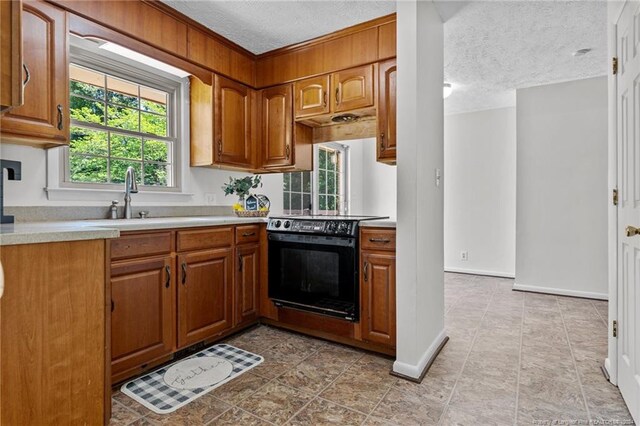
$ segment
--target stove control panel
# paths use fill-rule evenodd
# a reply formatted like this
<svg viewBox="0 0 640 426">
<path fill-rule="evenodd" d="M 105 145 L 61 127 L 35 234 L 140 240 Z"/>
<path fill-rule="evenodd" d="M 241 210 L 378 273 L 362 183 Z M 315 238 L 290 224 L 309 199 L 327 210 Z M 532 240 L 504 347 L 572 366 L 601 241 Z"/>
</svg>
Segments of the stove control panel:
<svg viewBox="0 0 640 426">
<path fill-rule="evenodd" d="M 268 223 L 267 230 L 274 231 L 296 233 L 319 234 L 341 236 L 354 236 L 357 229 L 357 221 L 353 220 L 298 219 L 271 218 Z"/>
</svg>

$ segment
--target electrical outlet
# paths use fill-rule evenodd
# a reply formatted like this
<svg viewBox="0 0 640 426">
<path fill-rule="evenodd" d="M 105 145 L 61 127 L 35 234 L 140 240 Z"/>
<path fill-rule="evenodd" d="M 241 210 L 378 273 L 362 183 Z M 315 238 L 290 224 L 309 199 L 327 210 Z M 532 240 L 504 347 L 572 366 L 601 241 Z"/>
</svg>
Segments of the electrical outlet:
<svg viewBox="0 0 640 426">
<path fill-rule="evenodd" d="M 205 201 L 207 205 L 214 205 L 216 202 L 216 194 L 212 193 L 205 193 L 204 195 Z"/>
<path fill-rule="evenodd" d="M 468 251 L 461 251 L 460 256 L 461 260 L 464 261 L 468 261 Z"/>
</svg>

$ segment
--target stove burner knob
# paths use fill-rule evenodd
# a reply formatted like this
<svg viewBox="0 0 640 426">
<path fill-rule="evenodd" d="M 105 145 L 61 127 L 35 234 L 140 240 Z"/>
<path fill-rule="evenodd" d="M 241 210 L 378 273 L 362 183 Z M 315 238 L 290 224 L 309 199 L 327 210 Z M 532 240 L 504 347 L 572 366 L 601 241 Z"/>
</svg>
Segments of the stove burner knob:
<svg viewBox="0 0 640 426">
<path fill-rule="evenodd" d="M 291 224 L 290 221 L 289 222 L 288 220 L 284 222 L 284 228 L 287 229 L 289 228 Z"/>
<path fill-rule="evenodd" d="M 280 220 L 276 220 L 274 224 L 275 227 L 278 228 L 281 226 L 282 222 Z"/>
</svg>

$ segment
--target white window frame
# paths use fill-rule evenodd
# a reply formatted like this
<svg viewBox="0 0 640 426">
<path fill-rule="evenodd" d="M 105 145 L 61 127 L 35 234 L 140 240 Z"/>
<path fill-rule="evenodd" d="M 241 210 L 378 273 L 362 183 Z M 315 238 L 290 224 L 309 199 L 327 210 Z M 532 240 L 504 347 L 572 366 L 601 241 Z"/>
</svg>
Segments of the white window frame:
<svg viewBox="0 0 640 426">
<path fill-rule="evenodd" d="M 338 215 L 348 215 L 350 210 L 350 190 L 349 183 L 350 179 L 349 172 L 350 157 L 349 159 L 350 146 L 335 142 L 316 144 L 313 153 L 315 166 L 312 175 L 312 200 L 313 214 L 318 214 L 322 211 L 319 210 L 319 152 L 321 147 L 325 147 L 342 153 L 342 170 L 343 179 L 340 180 L 340 186 L 339 191 L 342 196 L 341 206 L 338 207 Z"/>
<path fill-rule="evenodd" d="M 92 40 L 70 36 L 70 58 L 69 62 L 146 86 L 168 92 L 171 98 L 168 116 L 167 128 L 177 140 L 172 145 L 171 159 L 173 187 L 139 185 L 140 193 L 135 197 L 142 201 L 154 201 L 161 198 L 167 201 L 184 201 L 194 195 L 184 191 L 188 168 L 182 166 L 182 158 L 189 158 L 189 78 L 181 78 L 99 48 L 99 43 Z M 47 185 L 45 189 L 49 200 L 69 201 L 78 200 L 112 200 L 116 194 L 124 192 L 124 184 L 71 182 L 69 178 L 68 146 L 48 150 L 47 157 Z"/>
</svg>

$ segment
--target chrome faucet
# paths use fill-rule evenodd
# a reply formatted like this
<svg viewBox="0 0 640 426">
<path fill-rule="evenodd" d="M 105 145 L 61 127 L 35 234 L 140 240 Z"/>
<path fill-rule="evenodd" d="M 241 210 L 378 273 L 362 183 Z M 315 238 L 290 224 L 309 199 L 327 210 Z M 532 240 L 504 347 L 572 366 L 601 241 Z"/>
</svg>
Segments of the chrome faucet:
<svg viewBox="0 0 640 426">
<path fill-rule="evenodd" d="M 130 193 L 138 193 L 138 189 L 136 181 L 135 171 L 133 167 L 128 167 L 126 172 L 125 183 L 125 195 L 124 202 L 125 200 L 124 213 L 124 219 L 132 219 L 131 197 Z"/>
</svg>

